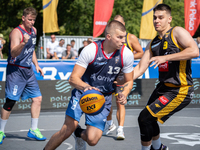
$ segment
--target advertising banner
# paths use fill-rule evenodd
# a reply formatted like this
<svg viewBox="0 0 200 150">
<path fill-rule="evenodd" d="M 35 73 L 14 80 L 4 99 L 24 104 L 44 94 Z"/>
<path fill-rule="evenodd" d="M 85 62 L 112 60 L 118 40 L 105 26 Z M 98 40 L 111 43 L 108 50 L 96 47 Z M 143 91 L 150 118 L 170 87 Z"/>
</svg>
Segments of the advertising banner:
<svg viewBox="0 0 200 150">
<path fill-rule="evenodd" d="M 51 80 L 45 81 L 39 80 L 38 82 L 42 95 L 43 99 L 42 100 L 42 110 L 49 110 L 66 109 L 70 100 L 71 96 L 71 92 L 73 88 L 69 83 L 67 80 L 57 80 L 49 81 Z M 131 108 L 144 107 L 146 104 L 151 94 L 158 83 L 158 79 L 138 79 L 133 82 L 135 83 L 134 84 L 132 90 L 128 96 L 127 99 L 128 101 L 125 106 L 127 108 Z M 200 79 L 195 78 L 194 80 L 193 78 L 194 84 L 194 89 L 195 89 L 192 101 L 188 107 L 200 107 Z M 30 110 L 32 101 L 29 99 L 23 101 L 20 99 L 15 105 L 13 109 L 13 111 L 19 111 Z M 5 102 L 5 82 L 3 81 L 1 82 L 0 83 L 0 107 L 2 107 Z M 114 97 L 113 96 L 112 105 L 114 107 L 116 107 L 116 101 Z"/>
<path fill-rule="evenodd" d="M 58 32 L 59 31 L 57 15 L 57 9 L 58 1 L 60 0 L 43 0 L 43 32 L 46 33 Z"/>
<path fill-rule="evenodd" d="M 154 28 L 153 21 L 153 11 L 154 7 L 161 3 L 162 3 L 163 0 L 143 0 L 143 6 L 141 22 L 140 29 L 140 33 L 139 38 L 142 39 L 153 39 L 156 35 L 157 33 Z"/>
<path fill-rule="evenodd" d="M 198 0 L 184 0 L 184 7 L 185 23 L 185 28 L 191 35 L 192 36 L 193 36 L 198 28 L 200 21 L 200 1 Z"/>
<path fill-rule="evenodd" d="M 94 16 L 93 31 L 93 38 L 100 36 L 103 32 L 112 14 L 113 7 L 114 3 L 114 0 L 95 0 Z"/>
<path fill-rule="evenodd" d="M 39 60 L 39 66 L 43 69 L 45 77 L 43 77 L 34 69 L 35 74 L 37 78 L 41 93 L 43 97 L 42 104 L 42 110 L 47 110 L 66 109 L 68 105 L 71 95 L 71 91 L 75 88 L 71 86 L 68 81 L 70 75 L 76 62 L 76 60 L 57 61 L 53 61 Z M 145 106 L 151 94 L 158 83 L 159 82 L 157 78 L 158 76 L 158 70 L 152 68 L 154 67 L 149 67 L 145 73 L 139 79 L 135 80 L 132 90 L 127 98 L 128 101 L 125 108 L 143 107 Z M 193 73 L 192 73 L 195 91 L 194 92 L 193 99 L 188 107 L 200 107 L 200 73 L 199 71 L 200 61 L 196 60 L 192 60 L 192 69 Z M 5 85 L 6 67 L 7 63 L 6 60 L 0 60 L 0 80 L 1 78 L 0 87 L 0 107 L 2 107 L 5 102 Z M 14 107 L 13 110 L 16 111 L 30 110 L 32 101 L 30 99 L 24 100 L 26 101 L 19 100 Z M 115 108 L 116 104 L 115 99 L 113 97 L 113 105 Z M 136 61 L 133 66 L 135 66 L 140 61 Z"/>
<path fill-rule="evenodd" d="M 40 74 L 36 72 L 34 64 L 33 66 L 32 64 L 37 80 L 68 80 L 70 76 L 74 66 L 76 62 L 76 60 L 56 60 L 58 61 L 50 60 L 51 61 L 43 60 L 38 60 L 38 63 L 44 73 L 44 77 L 40 76 Z M 139 77 L 139 79 L 157 79 L 158 77 L 158 68 L 154 69 L 154 67 L 149 67 L 142 76 Z M 195 78 L 200 78 L 200 73 L 198 67 L 199 69 L 200 63 L 200 59 L 193 59 L 192 62 L 192 77 Z M 6 77 L 6 71 L 7 61 L 5 60 L 0 60 L 0 81 L 5 81 Z M 135 60 L 134 63 L 134 67 L 138 64 L 139 60 Z"/>
</svg>

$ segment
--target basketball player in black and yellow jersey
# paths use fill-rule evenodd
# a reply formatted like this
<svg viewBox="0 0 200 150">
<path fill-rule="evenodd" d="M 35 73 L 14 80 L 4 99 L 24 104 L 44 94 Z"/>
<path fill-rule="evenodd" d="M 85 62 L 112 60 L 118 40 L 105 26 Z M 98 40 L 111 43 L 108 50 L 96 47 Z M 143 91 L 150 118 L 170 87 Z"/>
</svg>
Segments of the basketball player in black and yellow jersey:
<svg viewBox="0 0 200 150">
<path fill-rule="evenodd" d="M 125 41 L 124 45 L 128 47 L 133 53 L 134 55 L 134 59 L 139 59 L 141 58 L 143 54 L 143 50 L 139 42 L 137 37 L 135 35 L 128 33 L 126 33 Z M 116 139 L 119 140 L 123 140 L 125 139 L 125 135 L 124 134 L 123 129 L 125 118 L 125 106 L 118 103 L 117 104 L 117 116 L 118 126 Z M 116 129 L 116 125 L 113 123 L 112 116 L 112 108 L 108 117 L 107 116 L 107 121 L 105 129 L 103 133 L 103 135 L 108 135 L 110 132 L 115 130 Z M 125 83 L 124 80 L 124 76 L 121 72 L 117 79 L 117 84 L 119 85 L 123 85 Z M 125 25 L 125 23 L 124 18 L 120 15 L 116 15 L 114 18 L 114 20 L 118 21 Z"/>
<path fill-rule="evenodd" d="M 159 83 L 155 89 L 150 97 L 146 106 L 140 113 L 138 119 L 140 130 L 141 142 L 142 146 L 142 150 L 169 150 L 167 146 L 161 144 L 160 137 L 159 138 L 160 130 L 157 121 L 163 124 L 168 118 L 188 105 L 192 99 L 192 97 L 194 90 L 193 85 L 193 81 L 191 75 L 191 59 L 199 56 L 199 51 L 197 45 L 189 33 L 183 28 L 178 26 L 172 28 L 170 24 L 172 20 L 171 9 L 168 5 L 164 4 L 159 4 L 154 8 L 153 19 L 154 26 L 158 34 L 147 46 L 145 52 L 138 65 L 134 69 L 134 79 L 138 78 L 141 75 L 145 72 L 149 65 L 154 68 L 158 67 L 159 71 Z"/>
</svg>

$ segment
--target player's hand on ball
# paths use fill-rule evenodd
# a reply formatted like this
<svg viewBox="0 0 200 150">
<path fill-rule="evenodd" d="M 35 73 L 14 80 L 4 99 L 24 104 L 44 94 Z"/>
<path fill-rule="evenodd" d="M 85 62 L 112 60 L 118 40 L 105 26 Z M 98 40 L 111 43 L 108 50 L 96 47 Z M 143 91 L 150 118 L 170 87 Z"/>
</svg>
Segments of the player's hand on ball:
<svg viewBox="0 0 200 150">
<path fill-rule="evenodd" d="M 119 92 L 117 96 L 117 102 L 121 104 L 121 105 L 125 105 L 127 103 L 127 99 L 126 99 L 125 95 L 120 92 Z"/>
<path fill-rule="evenodd" d="M 92 89 L 96 90 L 100 92 L 100 90 L 98 88 L 89 86 L 86 86 L 83 91 L 86 92 L 88 90 L 92 90 Z"/>
<path fill-rule="evenodd" d="M 23 42 L 26 44 L 28 41 L 30 37 L 28 34 L 24 34 L 24 38 Z"/>
</svg>

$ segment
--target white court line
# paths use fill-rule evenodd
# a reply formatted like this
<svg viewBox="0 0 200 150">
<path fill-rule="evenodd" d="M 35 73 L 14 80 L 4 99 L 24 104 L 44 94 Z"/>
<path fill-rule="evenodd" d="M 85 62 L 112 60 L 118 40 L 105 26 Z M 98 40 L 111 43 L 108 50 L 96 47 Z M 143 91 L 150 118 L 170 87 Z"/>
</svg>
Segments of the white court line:
<svg viewBox="0 0 200 150">
<path fill-rule="evenodd" d="M 26 132 L 30 131 L 26 129 L 24 130 L 15 130 L 11 131 L 9 130 L 10 131 L 5 131 L 5 133 L 19 132 Z M 40 131 L 55 131 L 60 130 L 60 128 L 58 129 L 40 129 Z"/>
<path fill-rule="evenodd" d="M 200 128 L 200 125 L 192 125 L 192 126 Z"/>
<path fill-rule="evenodd" d="M 27 141 L 25 139 L 21 139 L 11 138 L 6 138 L 6 140 L 17 141 L 23 141 L 21 142 Z M 63 144 L 68 146 L 69 147 L 65 150 L 69 150 L 73 148 L 73 145 L 69 143 L 65 142 L 64 141 L 61 145 Z M 30 130 L 18 130 L 16 131 L 7 131 L 4 133 L 18 132 L 26 132 Z M 40 129 L 40 131 L 51 131 L 58 130 L 60 129 Z M 45 140 L 47 142 L 50 140 Z"/>
</svg>

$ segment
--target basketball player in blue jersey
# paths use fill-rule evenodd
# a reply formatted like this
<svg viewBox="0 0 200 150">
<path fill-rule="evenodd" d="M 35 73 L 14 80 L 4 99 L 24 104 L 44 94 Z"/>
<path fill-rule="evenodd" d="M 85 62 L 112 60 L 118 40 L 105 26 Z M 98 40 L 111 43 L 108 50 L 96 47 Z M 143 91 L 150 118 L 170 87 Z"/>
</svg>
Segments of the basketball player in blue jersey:
<svg viewBox="0 0 200 150">
<path fill-rule="evenodd" d="M 161 143 L 160 136 L 159 137 L 160 131 L 159 126 L 157 122 L 158 121 L 163 124 L 168 118 L 188 105 L 192 99 L 193 93 L 194 93 L 193 82 L 191 75 L 191 59 L 199 56 L 199 51 L 197 46 L 195 42 L 189 33 L 183 28 L 178 26 L 172 28 L 170 24 L 172 20 L 171 9 L 168 5 L 164 4 L 159 4 L 154 8 L 153 19 L 154 26 L 158 34 L 147 46 L 144 54 L 138 65 L 134 69 L 134 79 L 138 78 L 138 77 L 144 73 L 148 66 L 156 68 L 157 66 L 159 69 L 159 82 L 149 99 L 145 108 L 139 113 L 138 121 L 140 129 L 140 134 L 142 147 L 141 150 L 169 150 L 169 148 Z"/>
<path fill-rule="evenodd" d="M 66 139 L 74 132 L 74 136 L 76 140 L 75 150 L 86 150 L 86 142 L 91 146 L 96 145 L 100 139 L 104 130 L 106 119 L 109 113 L 111 108 L 112 98 L 112 94 L 115 90 L 113 84 L 121 70 L 124 74 L 125 82 L 125 86 L 123 91 L 118 94 L 118 103 L 124 105 L 127 101 L 126 97 L 132 89 L 133 81 L 133 65 L 134 57 L 131 51 L 127 47 L 123 45 L 125 41 L 126 30 L 124 25 L 117 21 L 113 20 L 107 24 L 105 31 L 105 40 L 101 41 L 94 42 L 85 47 L 81 53 L 75 65 L 69 80 L 70 84 L 75 88 L 72 92 L 71 98 L 68 107 L 66 111 L 66 116 L 64 124 L 61 129 L 61 130 L 54 134 L 51 138 L 47 144 L 44 149 L 47 150 L 54 150 Z M 89 115 L 85 114 L 85 118 L 86 130 L 82 129 L 78 124 L 83 113 L 80 107 L 79 102 L 82 93 L 86 91 L 91 89 L 95 89 L 100 91 L 104 96 L 106 101 L 104 109 L 99 114 L 95 115 Z"/>
<path fill-rule="evenodd" d="M 37 72 L 40 72 L 43 77 L 44 75 L 42 69 L 39 67 L 34 49 L 35 49 L 36 39 L 36 29 L 32 26 L 34 25 L 37 14 L 36 10 L 31 7 L 27 7 L 29 8 L 24 9 L 22 19 L 22 24 L 15 28 L 10 34 L 10 38 L 8 62 L 6 74 L 6 82 L 5 93 L 6 101 L 3 107 L 1 112 L 0 129 L 0 144 L 2 144 L 4 138 L 6 137 L 4 133 L 4 129 L 13 107 L 16 102 L 20 99 L 25 100 L 32 97 L 31 114 L 31 127 L 27 135 L 28 137 L 33 138 L 37 140 L 47 140 L 40 132 L 38 128 L 38 120 L 40 112 L 42 98 L 40 90 L 35 76 L 32 67 L 32 61 L 36 68 Z"/>
<path fill-rule="evenodd" d="M 134 59 L 139 59 L 141 58 L 143 54 L 143 50 L 139 42 L 137 37 L 135 35 L 128 33 L 127 33 L 125 38 L 125 42 L 124 45 L 126 45 L 134 54 Z M 125 138 L 125 137 L 123 129 L 125 118 L 125 106 L 118 103 L 117 104 L 117 113 L 116 113 L 118 124 L 117 134 L 116 139 L 119 140 L 124 140 Z M 108 115 L 106 124 L 105 129 L 103 133 L 103 135 L 108 135 L 108 134 L 116 129 L 116 125 L 114 123 L 112 119 L 112 108 L 111 106 L 111 110 L 109 115 Z M 120 74 L 117 79 L 117 83 L 118 85 L 122 85 L 124 84 L 124 80 L 123 73 L 120 73 Z M 116 15 L 114 18 L 114 20 L 118 21 L 125 25 L 124 18 L 120 15 Z"/>
</svg>

